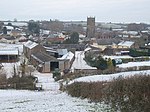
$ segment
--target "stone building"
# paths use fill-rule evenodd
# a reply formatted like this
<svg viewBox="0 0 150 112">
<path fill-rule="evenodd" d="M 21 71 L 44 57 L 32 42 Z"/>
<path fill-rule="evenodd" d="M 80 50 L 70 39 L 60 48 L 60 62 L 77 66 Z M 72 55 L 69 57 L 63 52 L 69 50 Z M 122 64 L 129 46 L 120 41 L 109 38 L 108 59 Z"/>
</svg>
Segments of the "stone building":
<svg viewBox="0 0 150 112">
<path fill-rule="evenodd" d="M 86 37 L 89 38 L 94 38 L 95 36 L 95 17 L 88 17 L 87 20 L 87 26 Z"/>
</svg>

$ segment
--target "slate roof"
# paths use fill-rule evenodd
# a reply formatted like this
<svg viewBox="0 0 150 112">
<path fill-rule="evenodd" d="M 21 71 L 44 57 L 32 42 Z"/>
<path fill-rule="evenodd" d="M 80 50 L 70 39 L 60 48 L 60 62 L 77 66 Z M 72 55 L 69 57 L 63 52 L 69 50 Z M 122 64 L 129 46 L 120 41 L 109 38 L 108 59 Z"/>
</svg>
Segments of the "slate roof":
<svg viewBox="0 0 150 112">
<path fill-rule="evenodd" d="M 42 52 L 38 52 L 34 53 L 30 56 L 37 60 L 43 63 L 44 62 L 55 61 L 59 61 L 54 57 L 49 55 Z"/>
<path fill-rule="evenodd" d="M 97 43 L 100 45 L 112 45 L 113 43 L 117 43 L 115 44 L 119 43 L 120 40 L 119 39 L 115 39 L 111 38 L 113 39 L 97 39 Z"/>
</svg>

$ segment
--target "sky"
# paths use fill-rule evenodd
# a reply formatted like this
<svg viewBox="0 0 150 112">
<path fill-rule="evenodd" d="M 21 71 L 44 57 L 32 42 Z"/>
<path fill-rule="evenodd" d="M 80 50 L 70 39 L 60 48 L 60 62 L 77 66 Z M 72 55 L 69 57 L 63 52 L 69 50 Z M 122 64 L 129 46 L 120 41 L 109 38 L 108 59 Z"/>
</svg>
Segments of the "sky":
<svg viewBox="0 0 150 112">
<path fill-rule="evenodd" d="M 37 20 L 44 20 L 57 19 L 61 21 L 68 21 L 66 20 L 72 21 L 76 20 L 86 21 L 87 16 L 91 16 L 96 18 L 96 21 L 103 22 L 120 22 L 124 23 L 125 22 L 133 22 L 150 23 L 150 0 L 0 0 L 0 20 L 14 20 L 15 17 L 18 20 L 32 20 L 30 19 Z"/>
</svg>

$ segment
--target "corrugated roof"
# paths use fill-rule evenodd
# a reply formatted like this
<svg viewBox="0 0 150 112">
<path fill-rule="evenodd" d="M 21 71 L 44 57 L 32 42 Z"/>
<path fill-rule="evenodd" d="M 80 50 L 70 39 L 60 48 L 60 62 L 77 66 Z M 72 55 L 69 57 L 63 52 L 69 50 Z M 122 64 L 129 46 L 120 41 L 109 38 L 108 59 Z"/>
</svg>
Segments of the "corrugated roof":
<svg viewBox="0 0 150 112">
<path fill-rule="evenodd" d="M 30 49 L 31 49 L 38 45 L 37 43 L 30 41 L 28 41 L 23 45 L 29 48 Z"/>
<path fill-rule="evenodd" d="M 0 55 L 18 55 L 19 53 L 18 48 L 0 48 Z"/>
</svg>

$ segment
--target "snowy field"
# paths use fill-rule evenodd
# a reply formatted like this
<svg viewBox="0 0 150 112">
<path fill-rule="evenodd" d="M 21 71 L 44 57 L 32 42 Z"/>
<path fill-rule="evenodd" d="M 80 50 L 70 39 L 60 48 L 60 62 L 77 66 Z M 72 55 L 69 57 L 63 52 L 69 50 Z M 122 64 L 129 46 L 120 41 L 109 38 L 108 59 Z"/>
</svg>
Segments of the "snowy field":
<svg viewBox="0 0 150 112">
<path fill-rule="evenodd" d="M 37 75 L 35 75 L 39 77 L 39 83 L 41 84 L 44 89 L 45 90 L 40 92 L 38 91 L 17 90 L 0 90 L 0 112 L 105 112 L 104 104 L 99 104 L 98 108 L 97 105 L 97 104 L 87 102 L 89 101 L 87 100 L 80 99 L 78 98 L 74 98 L 70 96 L 69 96 L 64 92 L 59 91 L 59 84 L 52 79 L 52 75 L 50 74 L 41 74 L 37 73 Z"/>
<path fill-rule="evenodd" d="M 136 75 L 150 75 L 150 70 L 146 70 L 142 71 L 136 71 L 124 72 L 113 74 L 100 75 L 88 76 L 83 77 L 79 78 L 78 78 L 74 80 L 69 83 L 70 84 L 74 82 L 91 82 L 106 81 L 110 81 L 117 78 L 121 76 L 125 78 L 126 77 L 130 77 Z"/>
<path fill-rule="evenodd" d="M 90 103 L 89 100 L 85 100 L 78 98 L 74 98 L 70 96 L 66 93 L 59 90 L 59 83 L 55 82 L 53 78 L 52 79 L 52 74 L 42 74 L 36 71 L 36 72 L 32 73 L 39 79 L 37 85 L 42 87 L 45 90 L 43 91 L 38 91 L 18 90 L 0 90 L 0 112 L 105 112 L 107 106 L 103 104 L 100 104 Z M 14 64 L 4 64 L 4 68 L 9 71 L 6 71 L 10 73 L 11 73 L 12 65 Z"/>
</svg>

